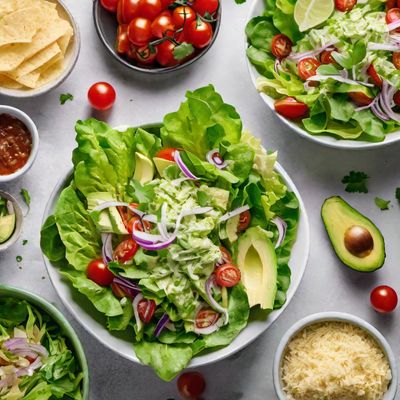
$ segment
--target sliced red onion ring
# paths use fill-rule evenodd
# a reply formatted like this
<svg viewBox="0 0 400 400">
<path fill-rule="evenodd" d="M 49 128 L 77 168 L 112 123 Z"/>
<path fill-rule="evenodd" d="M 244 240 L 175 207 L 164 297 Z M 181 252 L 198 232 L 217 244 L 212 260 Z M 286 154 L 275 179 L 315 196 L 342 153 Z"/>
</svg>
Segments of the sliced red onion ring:
<svg viewBox="0 0 400 400">
<path fill-rule="evenodd" d="M 369 87 L 374 87 L 374 85 L 369 83 L 347 79 L 346 79 L 339 75 L 316 75 L 307 79 L 307 81 L 314 81 L 318 82 L 325 81 L 329 79 L 332 79 L 337 81 L 340 82 L 352 85 L 361 85 Z"/>
<path fill-rule="evenodd" d="M 179 151 L 175 151 L 174 156 L 175 161 L 181 170 L 184 175 L 188 178 L 194 180 L 198 180 L 198 177 L 197 177 L 193 174 L 191 172 L 184 163 L 180 155 L 180 153 Z"/>
<path fill-rule="evenodd" d="M 126 207 L 141 218 L 145 215 L 145 213 L 132 206 L 128 203 L 124 202 L 112 201 L 108 202 L 105 202 L 97 206 L 92 210 L 95 211 L 101 211 L 108 208 L 121 206 Z"/>
<path fill-rule="evenodd" d="M 400 44 L 397 44 L 393 42 L 394 43 L 368 43 L 368 47 L 367 45 L 368 50 L 375 50 L 394 51 L 399 51 L 400 49 Z"/>
<path fill-rule="evenodd" d="M 287 224 L 283 219 L 279 217 L 276 217 L 272 219 L 271 222 L 275 224 L 278 230 L 278 238 L 276 244 L 275 243 L 275 248 L 279 248 L 283 243 L 286 235 L 287 228 Z"/>
<path fill-rule="evenodd" d="M 163 315 L 158 322 L 154 331 L 154 336 L 158 338 L 161 333 L 166 327 L 170 321 L 169 317 L 167 313 L 164 313 Z"/>
<path fill-rule="evenodd" d="M 26 338 L 13 338 L 6 340 L 3 344 L 5 348 L 9 351 L 12 351 L 16 349 L 26 348 L 28 344 Z"/>
<path fill-rule="evenodd" d="M 395 21 L 387 25 L 388 31 L 392 31 L 398 28 L 399 26 L 400 28 L 400 20 L 396 20 L 398 21 Z"/>
<path fill-rule="evenodd" d="M 206 292 L 209 303 L 214 310 L 224 315 L 224 325 L 228 324 L 229 320 L 229 317 L 228 310 L 223 307 L 213 298 L 212 291 L 213 288 L 216 287 L 215 276 L 213 273 L 208 279 L 206 282 L 205 287 Z"/>
<path fill-rule="evenodd" d="M 393 97 L 397 90 L 397 88 L 388 84 L 387 80 L 383 80 L 382 90 L 380 96 L 380 104 L 384 113 L 391 119 L 397 122 L 400 122 L 400 114 L 396 113 L 392 110 L 392 103 Z"/>
<path fill-rule="evenodd" d="M 287 59 L 290 60 L 297 62 L 306 57 L 314 57 L 318 55 L 324 51 L 325 50 L 334 50 L 333 46 L 339 42 L 338 40 L 331 42 L 320 48 L 315 50 L 303 52 L 301 53 L 293 53 L 288 56 Z"/>
<path fill-rule="evenodd" d="M 43 365 L 40 357 L 37 357 L 29 366 L 25 368 L 21 368 L 16 371 L 16 375 L 17 377 L 26 376 L 32 376 L 35 370 L 36 370 L 42 366 Z"/>
<path fill-rule="evenodd" d="M 231 218 L 244 212 L 250 209 L 251 208 L 247 205 L 240 207 L 222 216 L 219 220 L 220 223 L 224 222 Z"/>
<path fill-rule="evenodd" d="M 227 167 L 228 163 L 224 160 L 220 154 L 218 149 L 213 149 L 207 153 L 206 158 L 209 163 L 213 165 L 219 169 L 223 169 Z"/>
<path fill-rule="evenodd" d="M 281 62 L 280 59 L 277 58 L 274 65 L 274 69 L 276 73 L 279 73 L 279 70 L 281 66 Z"/>
<path fill-rule="evenodd" d="M 390 119 L 382 110 L 380 104 L 380 102 L 376 101 L 371 108 L 371 111 L 380 119 L 386 122 L 387 121 L 391 120 Z M 380 98 L 381 97 L 377 98 L 380 99 Z"/>
<path fill-rule="evenodd" d="M 141 293 L 141 291 L 140 287 L 136 284 L 125 278 L 118 276 L 113 279 L 113 283 L 119 286 L 127 295 L 133 299 L 134 298 L 139 294 Z"/>
<path fill-rule="evenodd" d="M 139 245 L 146 250 L 152 251 L 156 251 L 164 249 L 171 245 L 176 239 L 176 235 L 174 234 L 166 241 L 165 241 L 157 243 L 152 243 L 144 242 L 137 240 L 136 240 Z"/>
<path fill-rule="evenodd" d="M 158 220 L 156 215 L 148 214 L 149 215 L 145 215 L 142 219 L 145 221 L 147 221 L 153 223 L 157 223 Z"/>
<path fill-rule="evenodd" d="M 112 238 L 112 234 L 108 233 L 106 234 L 102 234 L 101 236 L 103 244 L 102 249 L 102 253 L 103 261 L 106 265 L 113 260 L 113 255 Z"/>
<path fill-rule="evenodd" d="M 164 240 L 164 238 L 160 235 L 151 234 L 146 232 L 139 231 L 134 229 L 132 233 L 132 236 L 135 241 L 138 241 L 150 243 L 156 243 Z"/>
<path fill-rule="evenodd" d="M 17 376 L 14 374 L 8 374 L 10 375 L 6 375 L 3 379 L 0 380 L 0 389 L 4 388 L 5 387 L 11 387 L 15 384 L 17 380 Z"/>
<path fill-rule="evenodd" d="M 48 352 L 46 348 L 43 345 L 39 344 L 30 343 L 28 347 L 36 353 L 44 357 L 48 357 Z"/>
<path fill-rule="evenodd" d="M 143 327 L 143 324 L 139 316 L 138 310 L 138 306 L 139 302 L 143 299 L 143 296 L 140 292 L 134 299 L 132 303 L 133 310 L 136 323 L 139 332 L 140 331 L 141 331 Z"/>
</svg>

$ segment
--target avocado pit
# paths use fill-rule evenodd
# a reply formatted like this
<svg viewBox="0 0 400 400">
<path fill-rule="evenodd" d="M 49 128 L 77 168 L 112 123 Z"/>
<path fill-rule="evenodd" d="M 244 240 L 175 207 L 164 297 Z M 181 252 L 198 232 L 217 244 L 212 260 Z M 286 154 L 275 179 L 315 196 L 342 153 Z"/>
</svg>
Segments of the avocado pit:
<svg viewBox="0 0 400 400">
<path fill-rule="evenodd" d="M 374 241 L 372 236 L 370 232 L 365 228 L 360 226 L 354 225 L 345 231 L 344 241 L 346 249 L 353 255 L 359 258 L 364 258 L 371 254 L 374 247 Z"/>
</svg>

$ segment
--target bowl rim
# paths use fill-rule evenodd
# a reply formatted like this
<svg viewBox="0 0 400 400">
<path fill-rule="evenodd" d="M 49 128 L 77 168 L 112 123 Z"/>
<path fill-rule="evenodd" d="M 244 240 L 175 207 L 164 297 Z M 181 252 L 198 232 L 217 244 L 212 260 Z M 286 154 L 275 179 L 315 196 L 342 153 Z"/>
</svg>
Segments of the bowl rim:
<svg viewBox="0 0 400 400">
<path fill-rule="evenodd" d="M 101 6 L 99 0 L 92 0 L 93 2 L 92 14 L 95 27 L 98 36 L 101 42 L 106 49 L 112 56 L 113 58 L 126 67 L 131 70 L 149 74 L 164 74 L 166 73 L 180 70 L 194 63 L 206 54 L 211 48 L 215 42 L 219 33 L 222 15 L 222 4 L 221 2 L 218 11 L 218 18 L 216 22 L 213 38 L 212 39 L 208 46 L 201 50 L 196 56 L 185 62 L 172 67 L 145 68 L 132 64 L 122 57 L 109 45 L 105 39 L 104 34 L 100 26 L 98 15 L 98 11 Z"/>
<path fill-rule="evenodd" d="M 273 382 L 276 394 L 279 400 L 288 400 L 282 388 L 281 375 L 281 366 L 284 353 L 290 341 L 301 331 L 308 326 L 323 322 L 328 322 L 332 321 L 345 322 L 359 327 L 365 331 L 375 339 L 387 357 L 392 373 L 392 379 L 389 385 L 388 391 L 385 393 L 384 400 L 394 400 L 397 391 L 398 381 L 398 370 L 395 355 L 390 345 L 387 340 L 380 331 L 367 321 L 355 315 L 349 313 L 332 311 L 334 312 L 322 312 L 309 315 L 301 319 L 292 325 L 285 333 L 281 339 L 276 350 L 273 362 Z"/>
<path fill-rule="evenodd" d="M 7 113 L 14 116 L 20 120 L 25 124 L 29 131 L 31 135 L 32 139 L 32 148 L 31 153 L 25 165 L 21 168 L 13 173 L 9 175 L 0 175 L 0 183 L 4 183 L 12 181 L 18 178 L 26 173 L 32 166 L 38 154 L 39 148 L 39 142 L 40 142 L 38 130 L 36 125 L 30 116 L 20 109 L 18 108 L 6 105 L 0 105 L 0 114 Z"/>
<path fill-rule="evenodd" d="M 67 15 L 72 26 L 74 34 L 72 38 L 73 43 L 69 43 L 69 48 L 72 44 L 70 60 L 59 77 L 53 81 L 49 82 L 45 85 L 39 88 L 26 90 L 14 89 L 0 88 L 0 95 L 11 98 L 19 99 L 34 98 L 45 94 L 60 86 L 72 73 L 78 61 L 81 48 L 81 35 L 78 23 L 69 9 L 65 4 L 64 0 L 49 0 L 55 3 L 61 7 Z"/>
<path fill-rule="evenodd" d="M 0 196 L 11 202 L 12 202 L 14 209 L 16 221 L 15 222 L 15 227 L 14 231 L 10 237 L 4 242 L 0 244 L 0 252 L 4 251 L 14 245 L 21 235 L 24 221 L 24 216 L 21 207 L 16 198 L 6 191 L 0 190 Z"/>
<path fill-rule="evenodd" d="M 244 53 L 246 60 L 247 69 L 251 80 L 255 89 L 274 116 L 279 118 L 290 130 L 294 131 L 302 137 L 314 143 L 331 148 L 345 150 L 368 150 L 385 147 L 391 145 L 400 141 L 400 130 L 386 134 L 384 141 L 380 142 L 372 142 L 352 140 L 339 139 L 334 136 L 330 136 L 321 134 L 317 135 L 313 135 L 293 122 L 277 113 L 271 103 L 273 99 L 264 93 L 258 92 L 256 85 L 256 77 L 261 76 L 251 63 L 246 54 L 248 46 L 247 36 L 244 33 Z M 261 0 L 253 0 L 247 15 L 246 23 L 256 16 L 256 8 L 258 7 Z M 394 137 L 395 133 L 399 136 Z"/>
<path fill-rule="evenodd" d="M 76 332 L 63 314 L 52 304 L 44 298 L 34 293 L 28 291 L 22 288 L 4 284 L 0 284 L 0 297 L 14 297 L 26 300 L 47 313 L 61 328 L 64 334 L 70 341 L 73 347 L 73 349 L 81 366 L 83 374 L 82 389 L 83 399 L 88 400 L 89 398 L 89 369 L 85 353 L 81 342 Z"/>
</svg>

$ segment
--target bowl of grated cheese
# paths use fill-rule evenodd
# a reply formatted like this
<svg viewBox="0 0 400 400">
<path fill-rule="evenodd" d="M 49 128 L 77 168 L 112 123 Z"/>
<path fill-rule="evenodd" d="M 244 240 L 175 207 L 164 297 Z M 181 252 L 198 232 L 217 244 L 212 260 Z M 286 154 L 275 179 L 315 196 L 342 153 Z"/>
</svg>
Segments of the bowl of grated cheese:
<svg viewBox="0 0 400 400">
<path fill-rule="evenodd" d="M 299 321 L 290 328 L 283 337 L 277 349 L 274 360 L 273 375 L 275 390 L 279 400 L 395 400 L 398 383 L 398 375 L 395 357 L 389 344 L 382 334 L 369 323 L 358 317 L 349 314 L 337 312 L 326 312 L 311 315 Z"/>
</svg>

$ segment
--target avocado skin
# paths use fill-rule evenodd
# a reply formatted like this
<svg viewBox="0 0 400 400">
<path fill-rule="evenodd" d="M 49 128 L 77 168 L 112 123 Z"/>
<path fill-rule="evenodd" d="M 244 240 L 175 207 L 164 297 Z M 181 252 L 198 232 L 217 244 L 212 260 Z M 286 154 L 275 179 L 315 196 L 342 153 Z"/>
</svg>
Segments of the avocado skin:
<svg viewBox="0 0 400 400">
<path fill-rule="evenodd" d="M 378 227 L 368 218 L 355 209 L 340 196 L 332 196 L 324 201 L 321 210 L 321 215 L 324 225 L 332 246 L 338 258 L 348 267 L 356 271 L 366 273 L 374 272 L 383 266 L 386 258 L 385 241 L 383 236 Z M 353 225 L 360 225 L 366 227 L 372 235 L 374 240 L 374 247 L 369 256 L 364 258 L 359 258 L 354 256 L 343 246 L 337 243 L 338 238 L 333 230 L 335 223 L 332 223 L 329 212 L 331 207 L 338 204 L 346 211 L 352 215 L 353 219 L 349 219 L 350 223 L 346 227 L 341 238 L 344 244 L 344 232 Z M 371 256 L 376 258 L 374 262 L 368 263 L 371 258 Z"/>
</svg>

